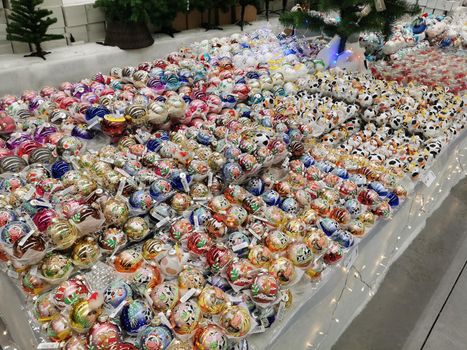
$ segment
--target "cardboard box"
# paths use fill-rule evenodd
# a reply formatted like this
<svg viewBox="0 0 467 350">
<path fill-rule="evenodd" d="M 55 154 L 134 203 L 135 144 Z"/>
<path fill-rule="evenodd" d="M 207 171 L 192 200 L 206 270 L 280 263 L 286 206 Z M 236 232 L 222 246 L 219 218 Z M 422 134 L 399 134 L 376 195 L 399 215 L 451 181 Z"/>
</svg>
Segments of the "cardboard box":
<svg viewBox="0 0 467 350">
<path fill-rule="evenodd" d="M 173 29 L 177 30 L 178 31 L 182 31 L 187 29 L 187 14 L 182 12 L 179 12 L 175 18 L 172 24 Z"/>
<path fill-rule="evenodd" d="M 26 43 L 13 41 L 12 44 L 13 52 L 21 54 L 30 53 L 31 51 L 28 44 Z"/>
<path fill-rule="evenodd" d="M 104 11 L 100 8 L 95 8 L 93 4 L 89 4 L 91 5 L 85 5 L 86 16 L 87 18 L 87 23 L 93 23 L 104 22 L 105 20 L 105 15 Z"/>
<path fill-rule="evenodd" d="M 13 48 L 11 42 L 6 40 L 2 40 L 1 42 L 0 40 L 0 54 L 12 54 L 13 52 Z"/>
<path fill-rule="evenodd" d="M 65 27 L 66 37 L 67 40 L 70 45 L 71 41 L 70 38 L 71 38 L 70 34 L 71 34 L 76 42 L 81 41 L 88 42 L 88 36 L 87 29 L 86 25 L 79 25 L 81 26 Z"/>
<path fill-rule="evenodd" d="M 41 5 L 41 7 L 54 7 L 59 6 L 60 8 L 63 4 L 62 0 L 44 0 L 44 1 Z"/>
<path fill-rule="evenodd" d="M 65 26 L 64 18 L 63 16 L 62 7 L 60 6 L 57 6 L 53 7 L 46 7 L 45 9 L 52 11 L 52 15 L 51 13 L 50 17 L 58 19 L 57 20 L 57 22 L 51 25 L 49 28 L 54 28 L 52 29 L 59 28 L 64 28 Z"/>
<path fill-rule="evenodd" d="M 86 24 L 87 30 L 87 34 L 89 42 L 91 42 L 104 41 L 106 33 L 105 22 L 102 22 L 98 23 Z"/>
<path fill-rule="evenodd" d="M 81 6 L 75 6 L 63 7 L 63 11 L 65 23 L 66 28 L 67 27 L 74 27 L 83 25 L 87 24 L 87 20 L 85 6 L 83 5 Z"/>
<path fill-rule="evenodd" d="M 64 47 L 67 46 L 67 41 L 64 37 L 64 39 L 54 40 L 41 43 L 44 50 L 49 50 L 60 47 Z"/>
<path fill-rule="evenodd" d="M 202 13 L 197 10 L 193 10 L 189 12 L 187 16 L 188 20 L 188 24 L 187 29 L 200 28 L 203 20 L 202 17 Z"/>
<path fill-rule="evenodd" d="M 256 7 L 252 6 L 253 5 L 248 5 L 245 10 L 245 21 L 247 22 L 251 22 L 256 21 L 257 15 L 257 11 Z M 236 16 L 237 20 L 240 20 L 241 18 L 241 7 L 239 6 L 237 6 L 236 11 Z"/>
<path fill-rule="evenodd" d="M 227 25 L 232 24 L 232 12 L 230 8 L 229 9 L 227 12 L 223 12 L 223 11 L 219 9 L 219 14 L 218 12 L 219 20 L 219 25 Z M 207 18 L 207 17 L 208 16 L 204 17 Z M 239 18 L 238 16 L 237 18 Z"/>
</svg>

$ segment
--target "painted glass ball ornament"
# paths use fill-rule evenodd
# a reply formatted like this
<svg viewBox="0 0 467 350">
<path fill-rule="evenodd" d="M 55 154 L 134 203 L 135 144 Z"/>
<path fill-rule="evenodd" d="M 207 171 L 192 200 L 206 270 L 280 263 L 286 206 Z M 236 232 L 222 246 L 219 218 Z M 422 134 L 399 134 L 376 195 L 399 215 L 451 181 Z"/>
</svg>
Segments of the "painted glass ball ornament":
<svg viewBox="0 0 467 350">
<path fill-rule="evenodd" d="M 227 335 L 234 337 L 242 337 L 248 334 L 251 329 L 251 317 L 247 309 L 241 306 L 230 306 L 221 313 L 219 322 L 220 326 L 224 329 Z"/>
<path fill-rule="evenodd" d="M 121 279 L 116 279 L 106 288 L 103 294 L 104 302 L 104 307 L 108 309 L 114 309 L 118 308 L 120 304 L 127 300 L 131 300 L 133 296 L 133 291 L 130 286 L 127 282 Z"/>
<path fill-rule="evenodd" d="M 111 225 L 122 226 L 127 220 L 129 215 L 129 211 L 127 205 L 122 199 L 118 198 L 111 198 L 105 203 L 103 213 L 107 224 Z"/>
<path fill-rule="evenodd" d="M 201 289 L 207 283 L 203 274 L 199 269 L 192 267 L 188 267 L 182 270 L 178 276 L 178 283 L 180 288 L 185 290 L 190 289 Z"/>
<path fill-rule="evenodd" d="M 132 217 L 127 220 L 123 226 L 123 230 L 127 237 L 130 242 L 135 242 L 140 241 L 148 235 L 150 231 L 148 224 L 142 217 Z"/>
<path fill-rule="evenodd" d="M 71 330 L 70 324 L 67 318 L 62 315 L 58 315 L 60 316 L 54 318 L 48 323 L 46 332 L 49 339 L 55 342 L 59 342 L 64 341 L 71 337 L 72 333 L 72 328 Z"/>
<path fill-rule="evenodd" d="M 143 301 L 139 300 L 133 300 L 126 304 L 123 308 L 121 312 L 120 317 L 121 326 L 129 335 L 134 336 L 144 329 L 153 319 L 153 315 L 151 310 Z"/>
<path fill-rule="evenodd" d="M 110 137 L 115 137 L 119 136 L 123 134 L 127 126 L 127 122 L 124 116 L 118 115 L 107 114 L 102 118 L 101 122 L 101 126 L 102 132 L 106 135 Z"/>
<path fill-rule="evenodd" d="M 71 328 L 75 331 L 79 333 L 84 333 L 88 332 L 91 327 L 95 324 L 98 318 L 102 311 L 103 296 L 96 292 L 91 294 L 89 298 L 85 300 L 79 301 L 72 306 L 69 317 L 70 323 Z"/>
<path fill-rule="evenodd" d="M 11 221 L 4 226 L 1 230 L 0 235 L 0 242 L 9 248 L 12 248 L 15 242 L 19 241 L 21 239 L 27 234 L 28 234 L 31 229 L 27 224 L 21 221 Z"/>
<path fill-rule="evenodd" d="M 53 299 L 49 293 L 45 293 L 35 298 L 34 303 L 34 308 L 33 312 L 36 319 L 40 322 L 48 322 L 59 314 L 59 310 L 52 300 Z"/>
<path fill-rule="evenodd" d="M 117 254 L 114 261 L 113 261 L 116 271 L 124 273 L 133 273 L 143 264 L 144 260 L 142 254 L 139 250 L 133 248 L 129 248 L 124 250 Z"/>
<path fill-rule="evenodd" d="M 314 256 L 312 251 L 305 243 L 301 242 L 293 242 L 287 249 L 287 257 L 295 266 L 300 267 L 305 267 L 309 265 L 313 260 Z"/>
<path fill-rule="evenodd" d="M 202 311 L 210 315 L 214 315 L 218 314 L 224 310 L 227 306 L 228 299 L 227 296 L 223 290 L 217 287 L 209 285 L 206 285 L 203 289 L 198 297 L 198 303 Z"/>
<path fill-rule="evenodd" d="M 295 268 L 291 260 L 284 257 L 281 257 L 273 261 L 269 267 L 269 273 L 277 279 L 281 285 L 285 285 L 289 284 L 294 281 L 296 277 L 296 273 Z"/>
<path fill-rule="evenodd" d="M 214 350 L 212 349 L 221 350 L 228 350 L 229 346 L 228 338 L 223 331 L 218 325 L 210 324 L 205 327 L 200 327 L 196 332 L 193 339 L 193 345 L 194 349 L 199 350 Z"/>
<path fill-rule="evenodd" d="M 39 265 L 39 270 L 42 278 L 51 283 L 59 283 L 71 273 L 73 268 L 71 260 L 65 256 L 60 254 L 56 254 L 52 253 L 44 258 Z"/>
<path fill-rule="evenodd" d="M 245 288 L 250 287 L 253 282 L 254 278 L 254 273 L 255 267 L 249 260 L 243 259 L 237 260 L 239 261 L 234 261 L 228 265 L 225 271 L 228 281 L 233 285 L 238 288 Z"/>
<path fill-rule="evenodd" d="M 53 300 L 56 305 L 62 308 L 73 305 L 79 301 L 87 298 L 90 292 L 88 287 L 82 278 L 75 277 L 61 283 L 57 287 L 53 292 Z"/>
<path fill-rule="evenodd" d="M 191 334 L 197 327 L 202 316 L 201 310 L 197 303 L 193 300 L 189 300 L 189 301 L 176 305 L 172 312 L 170 316 L 170 321 L 172 325 L 175 332 L 179 334 Z"/>
<path fill-rule="evenodd" d="M 119 327 L 115 323 L 108 321 L 98 322 L 91 327 L 87 335 L 87 340 L 90 348 L 98 350 L 113 350 L 116 345 L 121 341 L 121 331 Z"/>
<path fill-rule="evenodd" d="M 171 309 L 175 306 L 178 301 L 180 297 L 180 293 L 179 288 L 177 283 L 173 282 L 163 282 L 150 291 L 149 296 L 152 301 L 152 305 L 156 310 L 164 312 Z"/>
<path fill-rule="evenodd" d="M 138 339 L 139 345 L 141 350 L 166 350 L 171 343 L 173 339 L 173 335 L 170 329 L 164 326 L 148 326 L 138 335 Z"/>
<path fill-rule="evenodd" d="M 98 237 L 98 243 L 100 248 L 102 252 L 106 253 L 110 253 L 114 252 L 116 248 L 125 245 L 127 241 L 127 237 L 123 230 L 119 228 L 115 227 L 109 227 L 104 230 Z"/>
<path fill-rule="evenodd" d="M 137 270 L 134 274 L 132 279 L 130 283 L 133 289 L 139 293 L 140 295 L 144 295 L 147 289 L 153 288 L 162 282 L 162 276 L 160 270 L 155 266 L 149 264 L 145 264 Z"/>
<path fill-rule="evenodd" d="M 259 273 L 255 278 L 253 283 L 251 287 L 251 294 L 253 301 L 262 304 L 269 304 L 277 300 L 280 290 L 280 286 L 276 278 L 270 274 L 266 273 Z"/>
<path fill-rule="evenodd" d="M 208 252 L 212 246 L 212 242 L 211 238 L 207 233 L 203 232 L 195 232 L 189 236 L 187 242 L 187 246 L 190 252 L 195 254 L 198 255 L 202 255 Z"/>
<path fill-rule="evenodd" d="M 71 259 L 74 265 L 80 268 L 88 268 L 92 266 L 98 259 L 100 255 L 100 250 L 96 240 L 90 236 L 86 236 L 76 241 L 71 253 Z"/>
</svg>

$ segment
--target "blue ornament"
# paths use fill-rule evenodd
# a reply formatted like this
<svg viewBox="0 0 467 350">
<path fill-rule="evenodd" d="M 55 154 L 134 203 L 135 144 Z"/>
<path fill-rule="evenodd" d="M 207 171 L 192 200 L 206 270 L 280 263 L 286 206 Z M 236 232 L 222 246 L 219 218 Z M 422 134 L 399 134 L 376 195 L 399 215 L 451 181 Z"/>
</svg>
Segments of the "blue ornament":
<svg viewBox="0 0 467 350">
<path fill-rule="evenodd" d="M 393 192 L 389 192 L 386 196 L 389 200 L 389 202 L 388 202 L 391 207 L 395 207 L 399 205 L 400 201 L 399 202 L 399 197 L 394 193 Z"/>
<path fill-rule="evenodd" d="M 314 164 L 315 164 L 315 160 L 314 159 L 311 155 L 307 154 L 305 154 L 301 156 L 300 160 L 304 165 L 307 169 L 308 168 Z"/>
<path fill-rule="evenodd" d="M 229 248 L 233 250 L 235 254 L 240 257 L 245 257 L 248 255 L 249 249 L 248 247 L 250 243 L 250 240 L 248 236 L 247 236 L 243 233 L 239 231 L 234 231 L 236 232 L 233 232 L 229 235 L 227 244 Z M 242 245 L 246 246 L 242 248 L 237 248 L 240 247 Z"/>
<path fill-rule="evenodd" d="M 281 198 L 279 193 L 271 189 L 267 190 L 261 195 L 261 196 L 263 200 L 268 206 L 272 206 L 279 205 L 281 201 Z"/>
<path fill-rule="evenodd" d="M 112 282 L 106 289 L 103 294 L 104 300 L 104 304 L 107 308 L 116 309 L 120 304 L 126 300 L 131 300 L 133 296 L 132 290 L 129 284 L 121 279 L 117 279 Z"/>
<path fill-rule="evenodd" d="M 124 306 L 121 312 L 120 317 L 121 325 L 124 330 L 131 336 L 131 335 L 135 336 L 147 326 L 151 321 L 153 317 L 151 309 L 141 300 L 131 300 L 128 304 Z"/>
<path fill-rule="evenodd" d="M 147 141 L 146 144 L 145 144 L 148 150 L 151 151 L 155 152 L 160 149 L 161 145 L 162 147 L 163 140 L 159 139 L 151 139 Z"/>
<path fill-rule="evenodd" d="M 285 199 L 284 199 L 280 205 L 280 208 L 285 212 L 291 214 L 297 214 L 299 207 L 298 203 L 294 198 L 288 197 Z"/>
<path fill-rule="evenodd" d="M 224 180 L 229 183 L 238 180 L 243 174 L 243 172 L 241 166 L 237 163 L 226 163 L 223 167 L 222 172 Z"/>
<path fill-rule="evenodd" d="M 183 191 L 184 189 L 183 183 L 182 180 L 182 172 L 174 172 L 171 177 L 171 184 L 173 188 L 179 191 Z M 186 173 L 185 172 L 186 183 L 187 181 L 188 185 L 192 182 L 192 176 Z"/>
<path fill-rule="evenodd" d="M 259 178 L 252 178 L 246 183 L 245 188 L 246 190 L 255 196 L 257 196 L 261 195 L 264 191 L 264 185 L 263 181 Z"/>
<path fill-rule="evenodd" d="M 51 173 L 53 178 L 60 179 L 62 178 L 64 174 L 71 170 L 72 170 L 72 168 L 70 164 L 63 160 L 59 160 L 55 162 L 54 162 L 51 168 Z"/>
<path fill-rule="evenodd" d="M 163 179 L 156 179 L 151 185 L 149 191 L 150 195 L 155 201 L 160 202 L 165 201 L 170 195 L 172 191 L 172 185 L 167 181 Z"/>
<path fill-rule="evenodd" d="M 328 173 L 330 173 L 334 168 L 334 167 L 330 162 L 326 161 L 320 161 L 316 162 L 316 167 L 323 172 Z"/>
<path fill-rule="evenodd" d="M 420 34 L 425 31 L 427 27 L 425 19 L 421 17 L 417 17 L 412 23 L 412 30 L 413 34 Z"/>
<path fill-rule="evenodd" d="M 229 95 L 222 96 L 221 98 L 223 105 L 224 108 L 232 108 L 236 105 L 237 101 L 236 97 L 232 95 L 228 94 Z"/>
<path fill-rule="evenodd" d="M 187 105 L 191 103 L 192 101 L 191 97 L 188 95 L 183 95 L 182 98 Z"/>
<path fill-rule="evenodd" d="M 209 132 L 205 131 L 199 131 L 196 136 L 197 142 L 203 145 L 210 145 L 214 139 L 214 138 Z"/>
<path fill-rule="evenodd" d="M 259 79 L 259 77 L 260 77 L 258 73 L 253 71 L 249 71 L 251 72 L 247 72 L 246 77 L 249 79 Z"/>
<path fill-rule="evenodd" d="M 134 192 L 133 192 L 129 198 L 129 203 L 132 208 L 133 209 L 138 210 L 142 210 L 147 212 L 151 207 L 152 205 L 152 198 L 148 192 L 144 190 L 138 190 Z"/>
<path fill-rule="evenodd" d="M 147 326 L 139 335 L 139 341 L 140 349 L 142 350 L 165 349 L 169 346 L 173 339 L 173 335 L 171 331 L 167 327 L 163 326 Z"/>
<path fill-rule="evenodd" d="M 387 195 L 389 191 L 380 183 L 378 182 L 371 182 L 368 186 L 368 188 L 374 190 L 378 195 L 383 197 Z"/>
<path fill-rule="evenodd" d="M 85 124 L 79 124 L 81 125 L 77 125 L 72 129 L 71 134 L 71 135 L 81 139 L 90 140 L 94 138 L 95 137 L 95 133 L 92 129 L 88 129 Z"/>
<path fill-rule="evenodd" d="M 29 233 L 33 229 L 28 225 L 21 221 L 11 221 L 2 228 L 0 232 L 0 243 L 4 243 L 5 247 L 12 248 L 14 243 L 22 238 Z"/>
<path fill-rule="evenodd" d="M 354 245 L 354 237 L 347 231 L 342 230 L 338 230 L 330 237 L 344 248 L 348 248 Z"/>
<path fill-rule="evenodd" d="M 211 216 L 210 211 L 209 211 L 203 207 L 199 207 L 195 209 L 190 213 L 190 217 L 189 219 L 192 225 L 195 225 L 195 217 L 196 217 L 199 224 L 200 225 L 204 225 Z"/>
<path fill-rule="evenodd" d="M 323 232 L 329 237 L 333 235 L 339 228 L 339 224 L 334 220 L 329 218 L 324 218 L 320 220 L 319 225 Z"/>
<path fill-rule="evenodd" d="M 341 168 L 337 167 L 332 170 L 332 174 L 333 174 L 341 178 L 342 179 L 347 179 L 349 178 L 349 174 L 346 169 Z"/>
<path fill-rule="evenodd" d="M 97 106 L 92 106 L 87 109 L 85 113 L 85 117 L 86 121 L 89 121 L 96 117 L 103 119 L 105 115 L 112 113 L 105 106 L 99 105 Z"/>
</svg>

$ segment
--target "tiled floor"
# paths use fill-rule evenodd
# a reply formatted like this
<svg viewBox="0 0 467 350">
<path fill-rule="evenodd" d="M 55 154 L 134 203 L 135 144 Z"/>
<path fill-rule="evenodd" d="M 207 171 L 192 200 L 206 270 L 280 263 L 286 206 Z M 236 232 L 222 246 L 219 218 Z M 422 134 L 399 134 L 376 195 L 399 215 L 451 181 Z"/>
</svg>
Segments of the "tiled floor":
<svg viewBox="0 0 467 350">
<path fill-rule="evenodd" d="M 393 265 L 377 293 L 362 312 L 352 323 L 334 346 L 332 350 L 393 350 L 397 349 L 412 350 L 467 350 L 467 178 L 454 187 L 442 205 L 427 222 L 426 226 L 413 243 Z"/>
</svg>

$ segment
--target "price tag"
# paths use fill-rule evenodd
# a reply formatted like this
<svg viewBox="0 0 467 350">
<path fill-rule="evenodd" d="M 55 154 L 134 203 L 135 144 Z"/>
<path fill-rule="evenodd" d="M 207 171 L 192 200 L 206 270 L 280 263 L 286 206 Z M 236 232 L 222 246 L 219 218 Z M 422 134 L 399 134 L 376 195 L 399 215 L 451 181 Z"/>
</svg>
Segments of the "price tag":
<svg viewBox="0 0 467 350">
<path fill-rule="evenodd" d="M 430 187 L 436 178 L 435 174 L 431 170 L 427 172 L 422 176 L 422 182 L 428 187 Z"/>
<path fill-rule="evenodd" d="M 243 302 L 243 298 L 242 295 L 236 296 L 234 296 L 230 295 L 230 301 L 233 303 L 239 303 Z"/>
<path fill-rule="evenodd" d="M 28 239 L 28 238 L 32 236 L 34 232 L 34 230 L 30 230 L 24 237 L 22 237 L 18 244 L 19 244 L 20 248 L 21 247 L 25 244 Z M 35 225 L 34 226 L 35 228 Z"/>
<path fill-rule="evenodd" d="M 25 194 L 25 198 L 26 200 L 30 200 L 33 196 L 35 192 L 36 188 L 35 190 L 35 187 L 31 187 L 33 188 L 30 188 L 28 192 Z"/>
<path fill-rule="evenodd" d="M 211 187 L 212 185 L 213 178 L 213 174 L 214 173 L 210 172 L 208 174 L 208 187 Z"/>
<path fill-rule="evenodd" d="M 195 231 L 199 231 L 200 229 L 199 220 L 197 215 L 193 215 L 193 218 Z"/>
<path fill-rule="evenodd" d="M 115 172 L 116 171 L 122 175 L 127 178 L 131 178 L 130 174 L 127 173 L 127 172 L 120 168 L 115 168 Z"/>
<path fill-rule="evenodd" d="M 358 256 L 358 246 L 355 246 L 348 256 L 346 258 L 343 263 L 343 267 L 347 269 L 348 271 L 355 262 Z"/>
<path fill-rule="evenodd" d="M 255 238 L 258 240 L 262 240 L 261 239 L 253 229 L 249 228 L 248 230 L 253 236 Z"/>
<path fill-rule="evenodd" d="M 122 179 L 119 184 L 118 190 L 117 192 L 117 196 L 122 196 L 123 191 L 126 184 L 126 179 Z"/>
<path fill-rule="evenodd" d="M 95 117 L 90 120 L 89 121 L 89 125 L 88 123 L 87 129 L 91 129 L 92 128 L 98 124 L 100 123 L 100 117 L 97 116 Z"/>
<path fill-rule="evenodd" d="M 172 326 L 170 322 L 167 318 L 165 314 L 161 312 L 157 315 L 160 317 L 162 324 L 163 324 L 169 328 L 170 328 L 171 330 Z"/>
<path fill-rule="evenodd" d="M 258 326 L 254 328 L 251 332 L 252 334 L 257 333 L 262 333 L 266 331 L 266 327 L 262 324 L 260 325 L 256 325 Z"/>
<path fill-rule="evenodd" d="M 7 271 L 7 275 L 12 278 L 17 279 L 19 278 L 19 274 L 15 271 L 10 269 Z"/>
<path fill-rule="evenodd" d="M 134 135 L 134 136 L 137 141 L 141 144 L 144 144 L 144 142 L 141 137 L 137 134 Z"/>
<path fill-rule="evenodd" d="M 233 246 L 232 249 L 235 253 L 236 252 L 249 246 L 248 242 L 244 242 Z"/>
<path fill-rule="evenodd" d="M 165 218 L 161 221 L 157 223 L 156 228 L 159 228 L 163 226 L 171 220 L 167 217 L 168 218 Z"/>
<path fill-rule="evenodd" d="M 279 321 L 283 320 L 285 313 L 285 301 L 281 301 L 279 305 L 278 310 L 276 316 L 277 320 L 279 320 Z"/>
<path fill-rule="evenodd" d="M 181 173 L 180 176 L 181 181 L 185 192 L 190 192 L 190 188 L 188 183 L 187 178 L 185 173 Z"/>
<path fill-rule="evenodd" d="M 111 318 L 115 317 L 122 309 L 127 303 L 126 299 L 125 301 L 122 302 L 110 315 Z"/>
<path fill-rule="evenodd" d="M 375 0 L 375 8 L 377 12 L 381 12 L 386 10 L 386 8 L 385 1 L 383 0 Z"/>
<path fill-rule="evenodd" d="M 40 343 L 37 347 L 38 350 L 53 349 L 59 349 L 61 345 L 60 343 L 52 342 L 42 342 L 44 343 Z"/>
<path fill-rule="evenodd" d="M 183 304 L 184 303 L 190 299 L 196 292 L 196 290 L 195 288 L 191 288 L 184 294 L 180 300 Z"/>
</svg>

